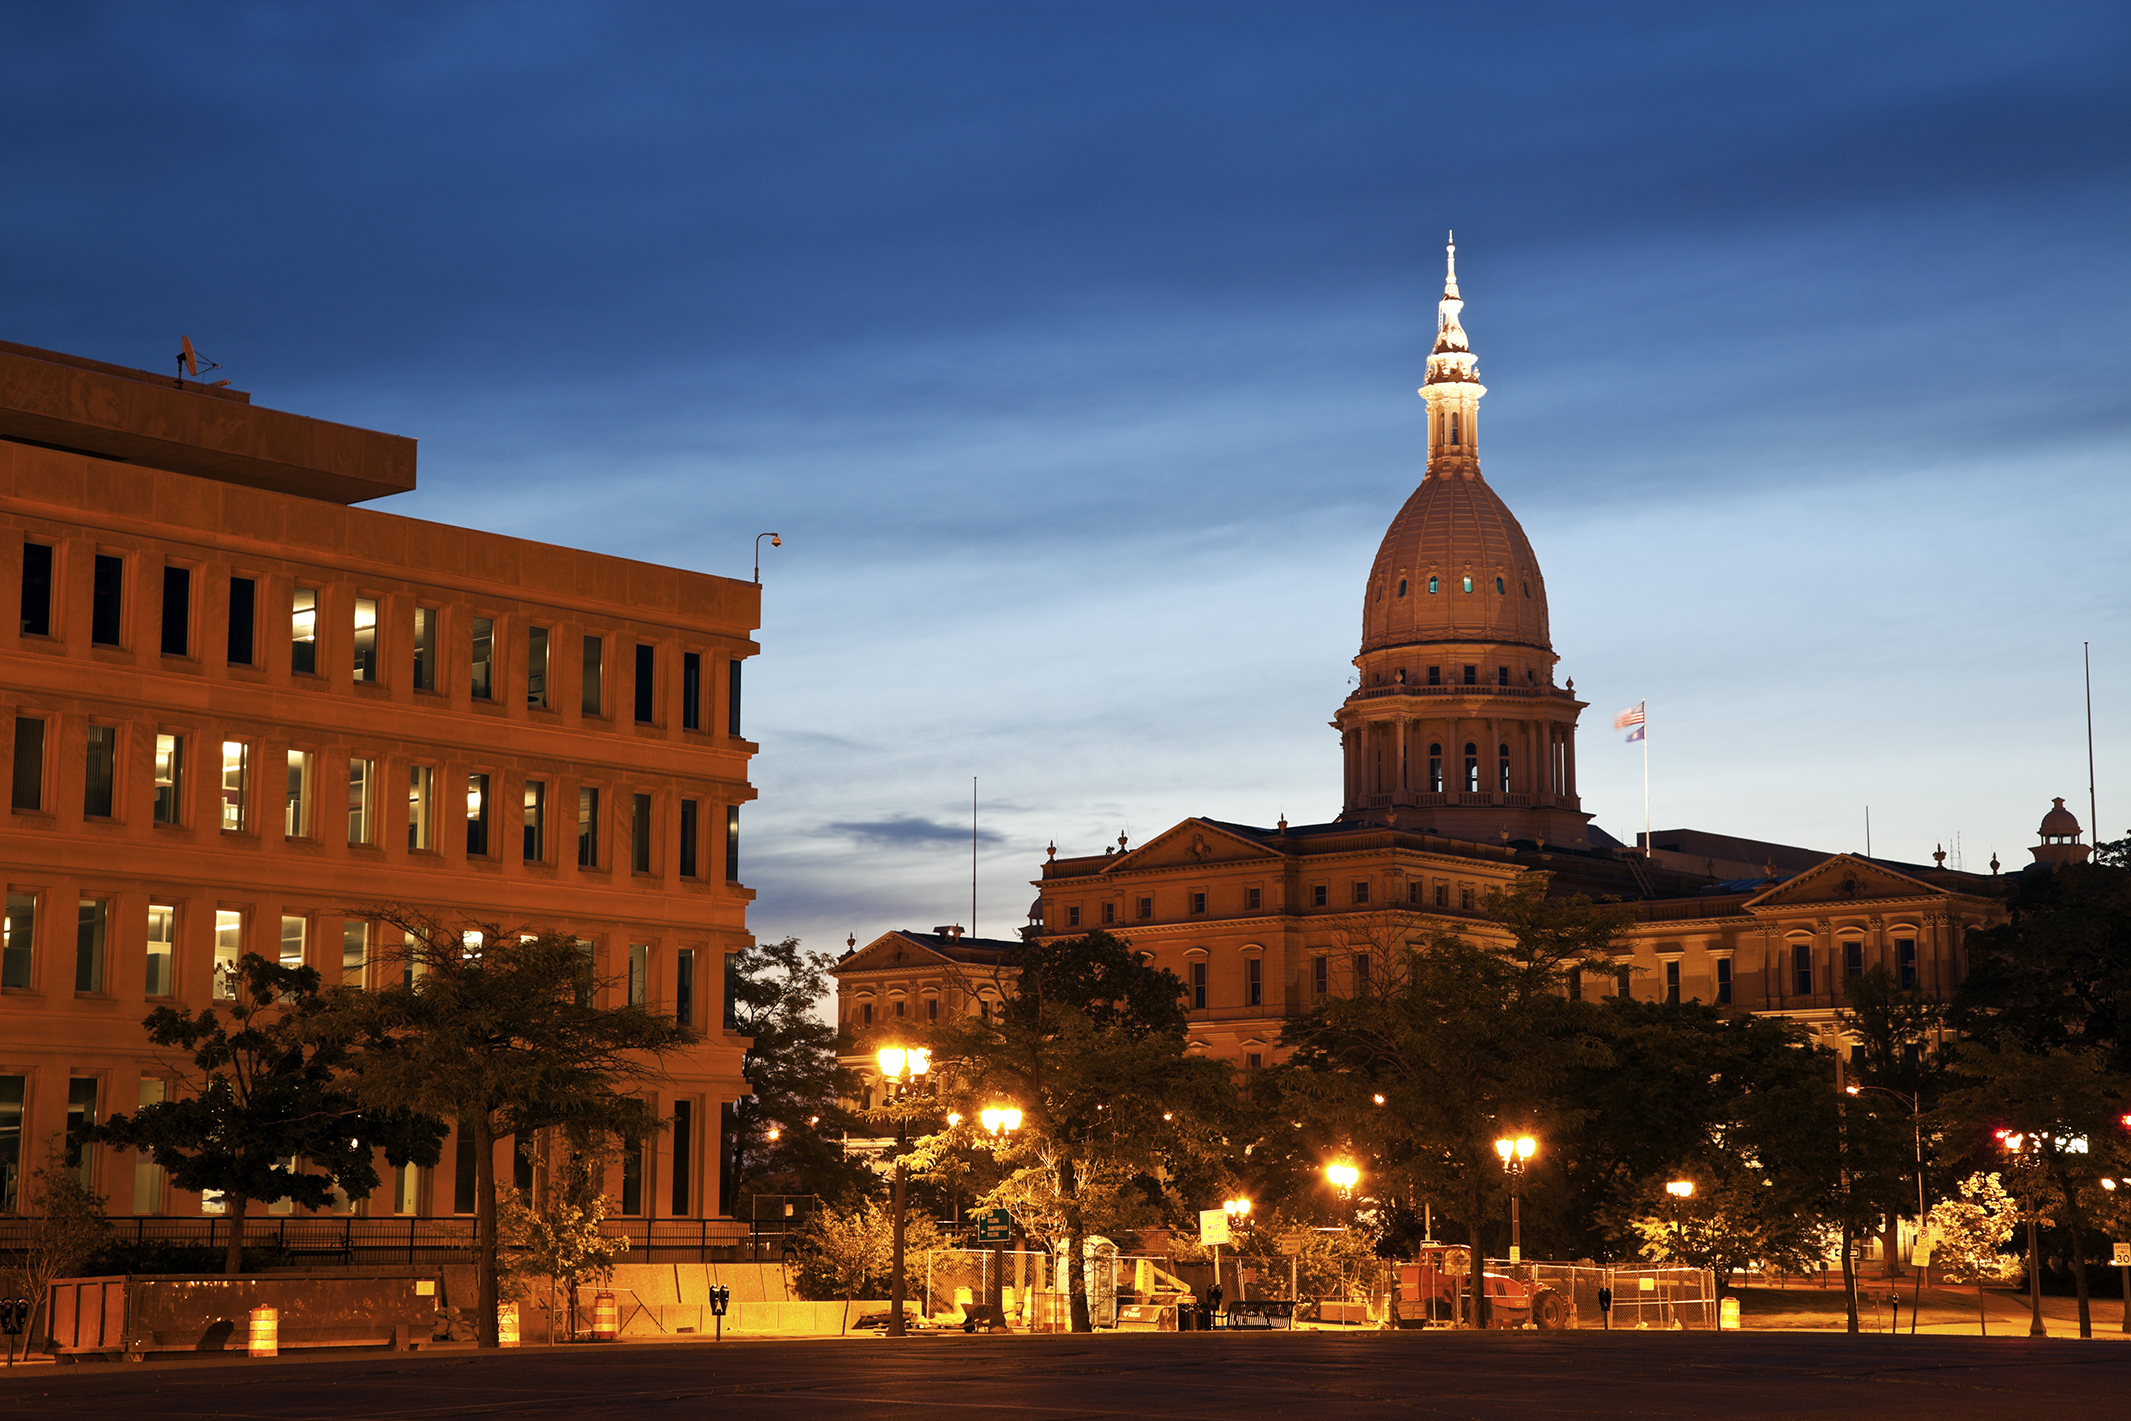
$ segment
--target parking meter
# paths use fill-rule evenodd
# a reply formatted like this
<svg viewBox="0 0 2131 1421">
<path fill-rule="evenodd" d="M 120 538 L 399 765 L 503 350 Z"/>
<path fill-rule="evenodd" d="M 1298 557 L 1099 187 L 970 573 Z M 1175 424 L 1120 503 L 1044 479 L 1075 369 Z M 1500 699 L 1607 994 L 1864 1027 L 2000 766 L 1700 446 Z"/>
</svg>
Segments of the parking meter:
<svg viewBox="0 0 2131 1421">
<path fill-rule="evenodd" d="M 1613 1299 L 1612 1289 L 1608 1286 L 1601 1286 L 1598 1291 L 1598 1304 L 1605 1328 L 1610 1331 L 1610 1315 Z"/>
<path fill-rule="evenodd" d="M 730 1287 L 720 1284 L 714 1284 L 709 1290 L 709 1299 L 716 1326 L 716 1340 L 722 1340 L 722 1321 L 728 1310 L 730 1299 Z"/>
<path fill-rule="evenodd" d="M 0 1333 L 10 1336 L 20 1335 L 26 1322 L 27 1300 L 16 1298 L 0 1299 Z"/>
</svg>

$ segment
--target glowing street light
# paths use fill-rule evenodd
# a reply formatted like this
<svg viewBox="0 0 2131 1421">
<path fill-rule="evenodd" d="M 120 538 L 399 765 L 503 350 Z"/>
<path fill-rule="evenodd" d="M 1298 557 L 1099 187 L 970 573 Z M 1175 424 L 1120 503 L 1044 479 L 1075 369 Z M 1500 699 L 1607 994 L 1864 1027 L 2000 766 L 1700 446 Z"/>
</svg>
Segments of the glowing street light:
<svg viewBox="0 0 2131 1421">
<path fill-rule="evenodd" d="M 904 1305 L 907 1293 L 905 1274 L 907 1166 L 903 1155 L 908 1143 L 908 1118 L 901 1112 L 897 1113 L 893 1184 L 891 1308 L 887 1335 L 905 1336 Z M 930 1068 L 928 1048 L 890 1046 L 880 1048 L 875 1055 L 884 1092 L 884 1103 L 898 1102 L 911 1090 L 919 1086 Z"/>
<path fill-rule="evenodd" d="M 1521 1219 L 1520 1182 L 1526 1163 L 1536 1154 L 1537 1142 L 1530 1134 L 1500 1138 L 1494 1144 L 1510 1181 L 1512 1237 L 1509 1258 L 1512 1263 L 1521 1262 Z"/>
<path fill-rule="evenodd" d="M 1349 1161 L 1339 1160 L 1328 1165 L 1325 1172 L 1328 1180 L 1332 1185 L 1339 1189 L 1343 1197 L 1350 1198 L 1361 1176 L 1357 1167 Z"/>
<path fill-rule="evenodd" d="M 1682 1180 L 1669 1182 L 1664 1186 L 1667 1194 L 1679 1199 L 1684 1200 L 1691 1198 L 1696 1190 L 1693 1181 Z"/>
</svg>

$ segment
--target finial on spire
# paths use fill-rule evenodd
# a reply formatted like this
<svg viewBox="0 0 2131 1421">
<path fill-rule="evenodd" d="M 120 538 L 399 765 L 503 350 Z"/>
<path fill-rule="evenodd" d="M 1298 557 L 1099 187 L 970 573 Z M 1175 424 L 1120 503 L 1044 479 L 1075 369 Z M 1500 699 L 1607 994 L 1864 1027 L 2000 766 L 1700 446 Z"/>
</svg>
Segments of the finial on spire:
<svg viewBox="0 0 2131 1421">
<path fill-rule="evenodd" d="M 1455 251 L 1454 230 L 1450 230 L 1447 235 L 1446 246 L 1446 280 L 1445 293 L 1446 297 L 1457 298 L 1459 294 L 1455 269 Z"/>
</svg>

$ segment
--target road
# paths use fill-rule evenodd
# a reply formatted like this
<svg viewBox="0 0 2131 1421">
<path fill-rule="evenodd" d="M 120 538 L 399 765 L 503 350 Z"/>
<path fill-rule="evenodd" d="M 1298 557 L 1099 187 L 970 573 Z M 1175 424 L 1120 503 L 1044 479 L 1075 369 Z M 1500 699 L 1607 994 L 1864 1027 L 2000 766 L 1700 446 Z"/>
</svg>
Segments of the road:
<svg viewBox="0 0 2131 1421">
<path fill-rule="evenodd" d="M 674 1416 L 821 1421 L 998 1417 L 1021 1421 L 1120 1416 L 1166 1421 L 1358 1417 L 1654 1417 L 1795 1418 L 1927 1414 L 1938 1420 L 2119 1413 L 2131 1381 L 2131 1348 L 2093 1342 L 1866 1337 L 1821 1334 L 1427 1333 L 1160 1334 L 1086 1337 L 971 1337 L 933 1336 L 528 1349 L 502 1353 L 350 1354 L 326 1360 L 202 1358 L 35 1368 L 0 1377 L 0 1417 L 154 1421 L 214 1417 L 240 1421 L 386 1421 L 390 1418 Z"/>
</svg>

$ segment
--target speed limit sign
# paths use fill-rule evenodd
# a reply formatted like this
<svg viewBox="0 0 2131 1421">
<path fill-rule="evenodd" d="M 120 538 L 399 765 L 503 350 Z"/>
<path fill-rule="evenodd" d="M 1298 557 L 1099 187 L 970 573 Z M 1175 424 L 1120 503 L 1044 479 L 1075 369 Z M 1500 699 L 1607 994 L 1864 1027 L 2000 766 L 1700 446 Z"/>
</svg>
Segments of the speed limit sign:
<svg viewBox="0 0 2131 1421">
<path fill-rule="evenodd" d="M 2113 1243 L 2113 1253 L 2112 1266 L 2131 1268 L 2131 1242 L 2120 1242 Z"/>
</svg>

